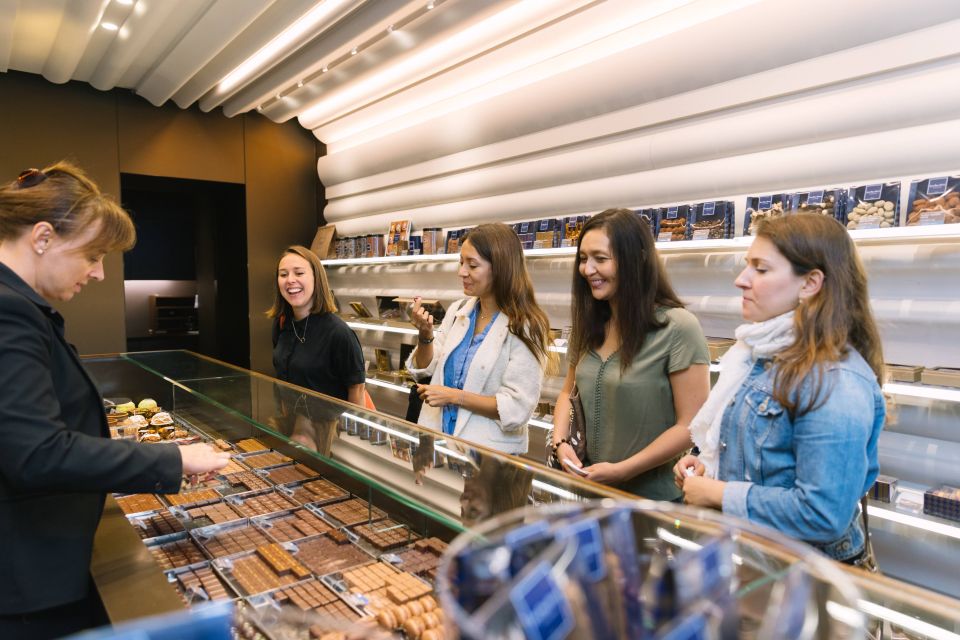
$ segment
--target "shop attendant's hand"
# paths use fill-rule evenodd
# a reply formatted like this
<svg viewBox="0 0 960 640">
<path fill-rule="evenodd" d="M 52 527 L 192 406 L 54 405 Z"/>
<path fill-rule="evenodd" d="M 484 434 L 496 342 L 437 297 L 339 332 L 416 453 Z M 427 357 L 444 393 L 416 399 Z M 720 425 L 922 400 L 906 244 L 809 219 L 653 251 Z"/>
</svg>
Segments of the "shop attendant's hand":
<svg viewBox="0 0 960 640">
<path fill-rule="evenodd" d="M 439 385 L 418 384 L 418 394 L 421 399 L 431 407 L 441 407 L 453 404 L 457 404 L 462 397 L 462 390 Z"/>
<path fill-rule="evenodd" d="M 203 442 L 179 447 L 182 460 L 183 474 L 189 476 L 197 475 L 203 476 L 222 469 L 229 461 L 231 456 L 229 452 L 220 451 Z"/>
<path fill-rule="evenodd" d="M 721 509 L 722 507 L 723 494 L 725 486 L 725 482 L 702 476 L 692 476 L 686 478 L 682 486 L 684 503 L 691 505 Z"/>
<path fill-rule="evenodd" d="M 617 463 L 600 462 L 583 468 L 586 473 L 587 471 L 586 479 L 603 484 L 613 484 L 621 482 L 626 479 L 619 464 Z"/>
<path fill-rule="evenodd" d="M 425 308 L 421 306 L 421 299 L 418 295 L 414 300 L 410 314 L 411 324 L 418 329 L 420 337 L 425 340 L 429 340 L 433 336 L 434 318 Z"/>
<path fill-rule="evenodd" d="M 705 468 L 697 456 L 689 454 L 682 457 L 673 468 L 675 483 L 678 488 L 683 489 L 684 480 L 691 475 L 702 476 L 705 474 Z"/>
</svg>

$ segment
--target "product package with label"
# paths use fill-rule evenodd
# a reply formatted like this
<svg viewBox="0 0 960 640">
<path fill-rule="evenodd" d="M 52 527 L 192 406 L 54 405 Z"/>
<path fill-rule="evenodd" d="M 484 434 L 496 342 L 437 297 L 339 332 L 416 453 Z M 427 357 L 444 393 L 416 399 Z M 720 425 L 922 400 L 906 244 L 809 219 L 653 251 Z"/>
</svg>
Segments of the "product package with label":
<svg viewBox="0 0 960 640">
<path fill-rule="evenodd" d="M 657 242 L 662 242 L 679 241 L 689 239 L 689 227 L 688 223 L 690 216 L 691 209 L 690 205 L 680 205 L 667 207 L 660 209 L 657 226 L 658 232 L 656 238 Z"/>
<path fill-rule="evenodd" d="M 561 220 L 552 218 L 537 220 L 536 227 L 534 244 L 532 248 L 539 249 L 553 248 L 559 246 L 560 240 L 560 232 L 562 225 Z"/>
<path fill-rule="evenodd" d="M 895 499 L 897 483 L 897 478 L 891 476 L 879 474 L 873 486 L 870 491 L 870 497 L 880 502 L 890 503 Z"/>
<path fill-rule="evenodd" d="M 765 219 L 779 217 L 785 214 L 790 198 L 787 194 L 773 194 L 768 195 L 748 197 L 746 203 L 746 211 L 744 221 L 744 230 L 743 235 L 754 235 L 758 224 Z"/>
<path fill-rule="evenodd" d="M 846 218 L 846 227 L 851 230 L 857 229 L 884 228 L 899 226 L 899 217 L 901 186 L 900 182 L 889 182 L 887 183 L 873 183 L 849 188 L 847 197 Z"/>
<path fill-rule="evenodd" d="M 806 192 L 799 192 L 791 195 L 787 205 L 787 214 L 802 213 L 816 213 L 829 216 L 839 221 L 843 222 L 845 216 L 847 193 L 845 189 L 832 188 L 828 189 L 819 189 Z"/>
<path fill-rule="evenodd" d="M 930 489 L 925 492 L 923 498 L 923 512 L 926 514 L 940 517 L 956 521 L 960 521 L 960 488 L 944 485 L 934 489 Z"/>
<path fill-rule="evenodd" d="M 566 217 L 562 219 L 562 236 L 560 246 L 565 247 L 576 246 L 578 242 L 580 233 L 588 217 L 584 215 Z"/>
<path fill-rule="evenodd" d="M 641 220 L 646 224 L 655 238 L 657 237 L 657 231 L 658 233 L 657 224 L 662 209 L 656 208 L 644 208 L 636 211 L 636 213 Z"/>
<path fill-rule="evenodd" d="M 960 223 L 960 176 L 939 176 L 911 182 L 906 225 L 932 225 Z"/>
<path fill-rule="evenodd" d="M 691 213 L 691 220 L 689 237 L 693 240 L 720 239 L 732 238 L 734 234 L 734 203 L 727 201 L 712 201 L 693 205 Z"/>
</svg>

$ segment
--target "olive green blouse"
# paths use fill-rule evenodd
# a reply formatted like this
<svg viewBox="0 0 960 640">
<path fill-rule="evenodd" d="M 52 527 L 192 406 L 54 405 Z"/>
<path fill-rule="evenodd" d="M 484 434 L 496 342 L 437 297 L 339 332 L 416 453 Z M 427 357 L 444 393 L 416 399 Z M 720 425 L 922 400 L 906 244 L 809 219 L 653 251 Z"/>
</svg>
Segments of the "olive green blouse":
<svg viewBox="0 0 960 640">
<path fill-rule="evenodd" d="M 709 364 L 709 352 L 704 335 L 696 317 L 684 308 L 660 308 L 657 319 L 668 322 L 663 328 L 649 332 L 640 351 L 621 376 L 621 363 L 618 351 L 603 361 L 593 349 L 584 354 L 576 368 L 576 379 L 586 419 L 587 452 L 590 463 L 622 461 L 642 450 L 676 422 L 674 399 L 668 374 L 689 368 L 692 364 Z M 659 500 L 677 500 L 681 494 L 674 484 L 672 468 L 676 461 L 669 461 L 618 485 L 620 489 L 647 498 Z"/>
</svg>

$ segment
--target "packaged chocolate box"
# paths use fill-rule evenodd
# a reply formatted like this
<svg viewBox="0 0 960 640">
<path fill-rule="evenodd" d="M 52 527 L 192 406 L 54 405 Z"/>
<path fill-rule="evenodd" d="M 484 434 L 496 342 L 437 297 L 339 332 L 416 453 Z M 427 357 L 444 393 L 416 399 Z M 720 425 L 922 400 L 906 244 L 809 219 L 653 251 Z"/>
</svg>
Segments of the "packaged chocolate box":
<svg viewBox="0 0 960 640">
<path fill-rule="evenodd" d="M 781 193 L 777 194 L 747 197 L 744 223 L 744 230 L 743 235 L 754 235 L 758 224 L 764 219 L 783 216 L 790 200 L 790 195 Z"/>
<path fill-rule="evenodd" d="M 680 241 L 688 239 L 689 221 L 691 209 L 690 205 L 676 205 L 661 209 L 657 225 L 658 232 L 655 239 L 659 242 Z"/>
<path fill-rule="evenodd" d="M 799 213 L 815 213 L 832 217 L 837 220 L 843 222 L 845 216 L 847 197 L 846 189 L 836 188 L 828 189 L 819 189 L 806 192 L 798 192 L 791 195 L 786 212 L 790 214 Z"/>
<path fill-rule="evenodd" d="M 847 193 L 846 220 L 846 225 L 848 229 L 888 228 L 898 226 L 899 220 L 901 185 L 899 181 L 886 183 L 874 183 L 849 188 Z"/>
<path fill-rule="evenodd" d="M 732 238 L 734 234 L 734 203 L 727 201 L 712 201 L 692 205 L 689 238 L 693 240 L 720 239 Z"/>
<path fill-rule="evenodd" d="M 943 176 L 912 181 L 910 189 L 908 211 L 906 221 L 906 226 L 952 224 L 960 223 L 960 176 Z"/>
</svg>

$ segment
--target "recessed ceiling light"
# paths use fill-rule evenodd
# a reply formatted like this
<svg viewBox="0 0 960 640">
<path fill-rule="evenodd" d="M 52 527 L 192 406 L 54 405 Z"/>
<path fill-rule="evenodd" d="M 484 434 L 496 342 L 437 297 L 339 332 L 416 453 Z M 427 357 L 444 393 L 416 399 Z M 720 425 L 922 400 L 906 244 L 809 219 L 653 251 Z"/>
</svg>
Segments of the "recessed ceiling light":
<svg viewBox="0 0 960 640">
<path fill-rule="evenodd" d="M 390 33 L 394 32 L 395 28 L 396 27 L 392 24 L 388 26 L 387 31 L 389 33 Z"/>
<path fill-rule="evenodd" d="M 358 52 L 357 46 L 351 49 L 351 55 L 356 55 Z"/>
<path fill-rule="evenodd" d="M 304 82 L 301 80 L 302 81 L 298 81 L 297 86 L 298 88 L 302 88 L 304 86 Z"/>
<path fill-rule="evenodd" d="M 322 73 L 326 73 L 328 70 L 328 66 L 324 65 L 322 68 Z"/>
<path fill-rule="evenodd" d="M 116 0 L 118 4 L 126 6 L 130 6 L 130 5 L 134 4 L 134 0 Z"/>
<path fill-rule="evenodd" d="M 277 100 L 281 100 L 283 97 L 281 93 L 279 93 L 275 95 L 275 97 Z"/>
<path fill-rule="evenodd" d="M 435 5 L 434 2 L 430 2 L 426 5 L 426 9 L 428 10 L 432 10 L 433 9 Z"/>
<path fill-rule="evenodd" d="M 100 26 L 106 30 L 111 31 L 118 31 L 119 27 L 119 26 L 114 23 L 108 22 L 103 22 Z"/>
</svg>

